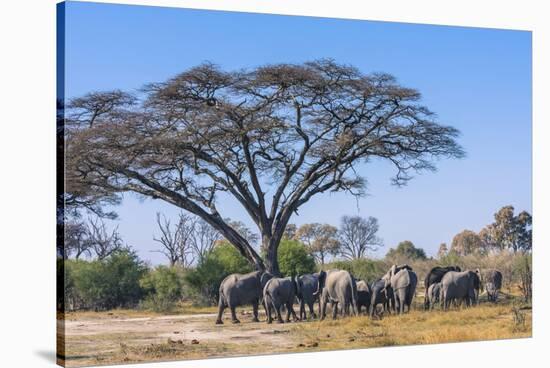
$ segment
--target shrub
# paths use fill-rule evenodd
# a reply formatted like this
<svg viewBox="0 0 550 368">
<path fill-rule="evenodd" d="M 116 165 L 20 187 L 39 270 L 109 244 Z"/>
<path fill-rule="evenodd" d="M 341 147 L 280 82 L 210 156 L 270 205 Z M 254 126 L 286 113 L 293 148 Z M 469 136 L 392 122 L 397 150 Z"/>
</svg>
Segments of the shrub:
<svg viewBox="0 0 550 368">
<path fill-rule="evenodd" d="M 406 240 L 399 243 L 396 248 L 390 248 L 386 255 L 386 258 L 396 264 L 406 263 L 402 260 L 426 260 L 427 258 L 425 251 L 421 248 L 416 247 L 411 241 Z"/>
<path fill-rule="evenodd" d="M 130 250 L 122 250 L 114 253 L 110 256 L 100 261 L 98 260 L 89 262 L 83 261 L 74 262 L 74 266 L 71 272 L 78 297 L 81 298 L 84 307 L 96 309 L 110 309 L 118 307 L 126 307 L 136 305 L 143 295 L 143 290 L 140 285 L 139 281 L 145 273 L 147 269 L 143 262 L 139 259 L 136 253 Z"/>
<path fill-rule="evenodd" d="M 219 286 L 225 277 L 233 273 L 247 273 L 253 270 L 251 266 L 245 258 L 229 243 L 221 243 L 214 248 L 211 252 L 207 254 L 199 264 L 185 275 L 185 280 L 189 285 L 195 294 L 195 301 L 201 304 L 213 304 L 217 303 Z"/>
<path fill-rule="evenodd" d="M 168 311 L 172 309 L 177 301 L 181 299 L 182 295 L 182 270 L 175 266 L 171 267 L 165 266 L 158 266 L 146 274 L 140 281 L 140 285 L 144 290 L 146 297 L 144 305 L 147 308 L 162 312 Z"/>
<path fill-rule="evenodd" d="M 530 302 L 532 298 L 532 258 L 531 254 L 521 254 L 515 258 L 513 266 L 513 272 L 516 278 L 519 282 L 519 287 L 521 291 L 524 298 L 525 302 Z"/>
<path fill-rule="evenodd" d="M 341 269 L 346 270 L 352 274 L 357 279 L 365 280 L 369 283 L 377 279 L 385 273 L 389 267 L 385 261 L 362 258 L 359 259 L 335 261 L 324 266 L 323 269 Z"/>
<path fill-rule="evenodd" d="M 302 274 L 315 272 L 315 260 L 308 252 L 305 246 L 301 243 L 295 240 L 285 240 L 280 243 L 278 250 L 278 260 L 281 273 L 285 276 L 296 276 Z"/>
</svg>

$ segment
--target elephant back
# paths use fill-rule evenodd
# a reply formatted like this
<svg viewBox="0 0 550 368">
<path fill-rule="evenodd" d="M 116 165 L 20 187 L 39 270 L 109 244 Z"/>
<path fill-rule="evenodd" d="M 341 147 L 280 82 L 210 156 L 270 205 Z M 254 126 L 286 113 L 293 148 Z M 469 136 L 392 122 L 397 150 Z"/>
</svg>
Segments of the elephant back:
<svg viewBox="0 0 550 368">
<path fill-rule="evenodd" d="M 415 274 L 414 277 L 412 274 L 413 272 L 407 269 L 403 269 L 395 274 L 391 279 L 391 287 L 395 290 L 396 290 L 408 287 L 413 282 L 416 284 Z"/>
</svg>

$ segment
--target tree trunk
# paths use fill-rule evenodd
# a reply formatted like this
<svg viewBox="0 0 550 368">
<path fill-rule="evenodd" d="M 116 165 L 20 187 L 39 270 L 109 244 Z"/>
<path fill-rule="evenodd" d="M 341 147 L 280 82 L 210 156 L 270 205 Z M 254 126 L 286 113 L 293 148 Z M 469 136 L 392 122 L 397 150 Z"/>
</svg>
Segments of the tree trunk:
<svg viewBox="0 0 550 368">
<path fill-rule="evenodd" d="M 272 238 L 265 247 L 266 252 L 265 261 L 266 270 L 276 276 L 281 276 L 279 267 L 277 254 L 278 248 L 278 242 L 274 242 Z"/>
</svg>

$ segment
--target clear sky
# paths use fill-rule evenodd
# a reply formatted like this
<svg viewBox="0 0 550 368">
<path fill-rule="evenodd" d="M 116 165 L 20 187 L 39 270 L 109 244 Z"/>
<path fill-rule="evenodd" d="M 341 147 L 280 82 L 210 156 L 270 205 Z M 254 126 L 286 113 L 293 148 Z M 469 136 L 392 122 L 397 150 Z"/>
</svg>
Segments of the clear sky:
<svg viewBox="0 0 550 368">
<path fill-rule="evenodd" d="M 478 231 L 493 220 L 493 215 L 500 207 L 510 204 L 518 210 L 532 211 L 531 118 L 531 32 L 397 23 L 207 11 L 152 7 L 68 2 L 66 12 L 66 95 L 69 99 L 91 91 L 116 89 L 135 90 L 147 83 L 162 81 L 204 61 L 211 61 L 226 69 L 237 69 L 278 62 L 295 63 L 326 57 L 358 67 L 363 72 L 383 71 L 394 75 L 402 85 L 418 89 L 423 95 L 423 103 L 436 113 L 440 122 L 457 127 L 462 133 L 459 141 L 468 154 L 465 159 L 438 162 L 438 172 L 419 175 L 403 188 L 390 186 L 390 178 L 394 172 L 388 164 L 375 163 L 365 166 L 362 173 L 368 180 L 368 196 L 359 200 L 343 194 L 323 195 L 310 201 L 291 222 L 298 224 L 320 222 L 338 225 L 342 215 L 376 216 L 380 222 L 380 234 L 385 244 L 380 255 L 403 240 L 409 240 L 434 255 L 441 241 L 450 244 L 453 235 L 464 229 Z M 150 252 L 158 247 L 152 239 L 156 232 L 155 214 L 159 211 L 175 218 L 179 210 L 160 201 L 140 200 L 132 195 L 126 195 L 122 205 L 117 208 L 119 230 L 126 242 L 137 249 L 141 257 L 156 263 L 165 262 L 162 255 Z M 224 201 L 220 207 L 223 215 L 252 225 L 238 204 Z"/>
</svg>

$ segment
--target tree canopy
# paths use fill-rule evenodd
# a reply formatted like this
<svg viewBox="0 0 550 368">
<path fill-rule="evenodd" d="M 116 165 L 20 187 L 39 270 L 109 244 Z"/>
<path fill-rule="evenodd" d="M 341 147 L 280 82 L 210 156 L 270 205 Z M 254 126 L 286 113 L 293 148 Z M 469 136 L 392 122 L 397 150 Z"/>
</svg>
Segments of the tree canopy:
<svg viewBox="0 0 550 368">
<path fill-rule="evenodd" d="M 261 66 L 250 70 L 225 71 L 210 63 L 198 65 L 164 82 L 147 85 L 137 95 L 122 91 L 92 92 L 71 101 L 65 112 L 66 172 L 65 197 L 73 203 L 87 203 L 96 199 L 106 199 L 116 204 L 122 192 L 133 192 L 151 198 L 163 200 L 200 217 L 222 234 L 257 268 L 278 272 L 277 249 L 290 218 L 314 196 L 331 191 L 347 192 L 356 196 L 364 195 L 366 170 L 357 170 L 359 165 L 373 159 L 385 160 L 396 168 L 393 184 L 404 185 L 418 171 L 435 170 L 435 159 L 463 157 L 463 150 L 456 141 L 459 132 L 453 127 L 439 124 L 431 111 L 420 103 L 420 93 L 416 90 L 399 85 L 391 75 L 380 73 L 364 74 L 352 66 L 339 64 L 332 60 L 318 60 L 299 64 L 277 64 Z M 266 250 L 265 263 L 247 240 L 225 221 L 217 206 L 222 195 L 238 202 L 257 226 L 261 237 L 262 248 Z"/>
<path fill-rule="evenodd" d="M 406 241 L 402 241 L 398 244 L 396 248 L 390 248 L 386 255 L 386 258 L 395 260 L 399 259 L 410 260 L 423 260 L 427 259 L 426 252 L 421 248 L 417 248 L 411 241 L 407 240 Z"/>
</svg>

